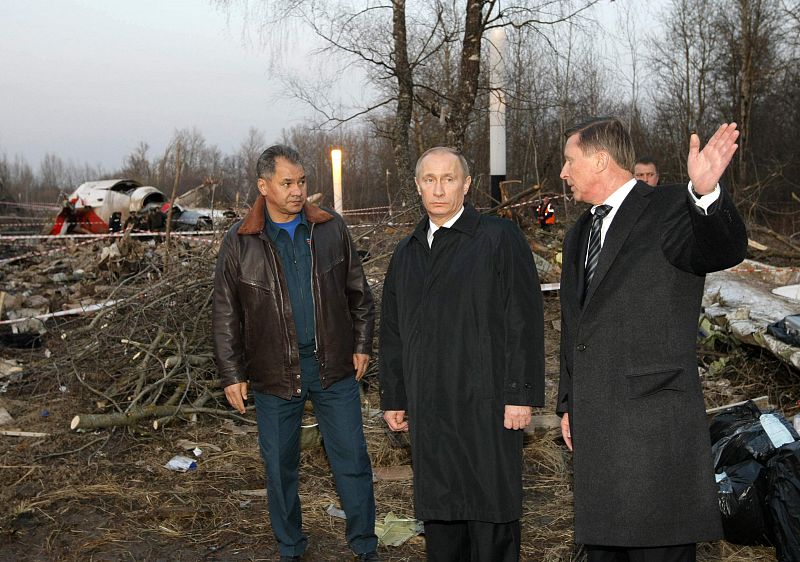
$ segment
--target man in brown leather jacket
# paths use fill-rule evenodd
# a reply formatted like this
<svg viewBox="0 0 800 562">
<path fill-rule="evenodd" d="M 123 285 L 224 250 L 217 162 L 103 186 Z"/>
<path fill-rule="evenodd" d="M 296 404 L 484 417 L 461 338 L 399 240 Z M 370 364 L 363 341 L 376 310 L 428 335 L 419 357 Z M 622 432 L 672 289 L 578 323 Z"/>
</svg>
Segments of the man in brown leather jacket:
<svg viewBox="0 0 800 562">
<path fill-rule="evenodd" d="M 257 164 L 259 196 L 244 220 L 234 225 L 223 240 L 216 266 L 213 301 L 213 332 L 216 363 L 229 403 L 242 414 L 250 390 L 254 396 L 259 433 L 259 445 L 266 470 L 270 519 L 283 561 L 300 560 L 308 545 L 303 531 L 298 490 L 299 436 L 305 401 L 311 398 L 346 518 L 347 543 L 360 560 L 376 561 L 375 508 L 371 468 L 363 432 L 357 381 L 365 374 L 371 350 L 374 324 L 374 303 L 356 250 L 341 216 L 307 203 L 306 177 L 299 153 L 290 147 L 275 145 L 263 152 Z"/>
</svg>

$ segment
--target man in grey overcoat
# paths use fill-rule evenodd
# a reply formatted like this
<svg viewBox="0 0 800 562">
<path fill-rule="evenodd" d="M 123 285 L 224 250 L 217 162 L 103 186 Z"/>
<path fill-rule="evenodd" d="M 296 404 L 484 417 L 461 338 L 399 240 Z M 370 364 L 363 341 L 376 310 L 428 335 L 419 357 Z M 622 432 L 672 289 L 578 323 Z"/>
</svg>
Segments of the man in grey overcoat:
<svg viewBox="0 0 800 562">
<path fill-rule="evenodd" d="M 722 537 L 702 390 L 697 370 L 696 339 L 705 274 L 732 266 L 744 259 L 747 243 L 746 229 L 728 194 L 718 183 L 737 147 L 736 124 L 722 124 L 701 152 L 698 135 L 692 135 L 688 160 L 689 185 L 651 187 L 633 178 L 634 149 L 629 135 L 619 120 L 604 118 L 590 121 L 568 131 L 561 177 L 569 183 L 576 200 L 592 204 L 567 233 L 563 246 L 561 364 L 557 412 L 562 415 L 562 436 L 574 455 L 575 542 L 586 545 L 590 562 L 622 561 L 683 562 L 696 560 L 696 543 Z"/>
<path fill-rule="evenodd" d="M 426 553 L 429 562 L 517 562 L 520 551 L 520 519 L 522 511 L 522 430 L 531 420 L 531 407 L 543 404 L 544 380 L 543 319 L 541 290 L 531 250 L 518 226 L 508 220 L 482 214 L 464 201 L 471 180 L 466 160 L 458 151 L 441 146 L 425 152 L 417 162 L 416 182 L 426 213 L 412 234 L 397 245 L 383 287 L 380 339 L 380 369 L 381 403 L 388 426 L 395 431 L 410 431 L 414 477 L 414 499 L 417 518 L 425 521 Z"/>
</svg>

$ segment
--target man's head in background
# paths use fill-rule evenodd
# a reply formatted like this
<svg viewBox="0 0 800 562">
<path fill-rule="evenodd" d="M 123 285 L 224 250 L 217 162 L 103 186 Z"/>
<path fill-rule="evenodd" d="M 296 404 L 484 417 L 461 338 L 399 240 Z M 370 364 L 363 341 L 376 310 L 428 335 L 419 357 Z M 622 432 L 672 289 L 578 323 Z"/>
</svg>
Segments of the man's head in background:
<svg viewBox="0 0 800 562">
<path fill-rule="evenodd" d="M 634 167 L 634 175 L 636 179 L 646 182 L 649 186 L 656 186 L 659 181 L 659 174 L 657 165 L 654 159 L 648 156 L 642 156 L 636 160 Z"/>
</svg>

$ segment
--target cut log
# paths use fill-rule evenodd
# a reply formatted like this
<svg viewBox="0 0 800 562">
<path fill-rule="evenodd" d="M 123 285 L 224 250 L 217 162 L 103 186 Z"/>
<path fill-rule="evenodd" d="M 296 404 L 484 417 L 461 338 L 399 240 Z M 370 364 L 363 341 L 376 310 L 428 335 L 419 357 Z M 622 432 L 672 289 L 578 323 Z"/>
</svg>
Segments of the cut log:
<svg viewBox="0 0 800 562">
<path fill-rule="evenodd" d="M 71 430 L 85 430 L 132 425 L 144 419 L 152 417 L 160 418 L 197 413 L 204 413 L 228 417 L 241 417 L 237 412 L 211 408 L 181 407 L 164 405 L 159 406 L 152 405 L 135 408 L 127 412 L 118 412 L 106 414 L 81 414 L 73 417 L 70 426 Z"/>
</svg>

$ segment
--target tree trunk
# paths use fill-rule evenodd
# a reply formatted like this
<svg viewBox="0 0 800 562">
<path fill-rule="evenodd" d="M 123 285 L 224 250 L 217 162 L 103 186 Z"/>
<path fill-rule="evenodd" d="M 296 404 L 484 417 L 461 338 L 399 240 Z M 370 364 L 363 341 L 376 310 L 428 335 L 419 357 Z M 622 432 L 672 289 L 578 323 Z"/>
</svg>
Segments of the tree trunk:
<svg viewBox="0 0 800 562">
<path fill-rule="evenodd" d="M 397 184 L 402 199 L 407 199 L 414 191 L 414 186 L 410 151 L 409 130 L 412 117 L 413 103 L 413 79 L 408 57 L 406 20 L 405 15 L 405 0 L 393 0 L 392 4 L 393 14 L 393 32 L 395 44 L 395 72 L 398 83 L 397 104 L 392 136 L 394 160 L 397 171 Z"/>
<path fill-rule="evenodd" d="M 480 73 L 482 36 L 485 29 L 485 23 L 483 15 L 483 8 L 487 5 L 491 6 L 495 3 L 490 0 L 468 0 L 465 17 L 465 29 L 460 60 L 460 69 L 456 100 L 456 105 L 448 122 L 447 138 L 450 145 L 459 150 L 464 150 L 466 132 L 477 94 L 479 73 Z"/>
</svg>

